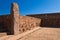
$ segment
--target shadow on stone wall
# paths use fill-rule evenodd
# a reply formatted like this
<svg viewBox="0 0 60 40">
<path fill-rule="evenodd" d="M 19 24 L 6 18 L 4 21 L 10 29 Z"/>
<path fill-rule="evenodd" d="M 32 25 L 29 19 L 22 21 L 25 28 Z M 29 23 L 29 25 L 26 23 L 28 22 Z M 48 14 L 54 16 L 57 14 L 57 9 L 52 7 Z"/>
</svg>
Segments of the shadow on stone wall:
<svg viewBox="0 0 60 40">
<path fill-rule="evenodd" d="M 56 28 L 60 28 L 60 19 L 42 19 L 41 22 L 41 27 L 47 27 Z"/>
<path fill-rule="evenodd" d="M 27 15 L 28 16 L 37 18 L 41 19 L 41 23 L 40 26 L 43 27 L 49 27 L 56 28 L 60 28 L 60 13 L 49 13 L 51 14 L 47 13 L 49 14 L 39 14 Z"/>
<path fill-rule="evenodd" d="M 8 33 L 9 31 L 9 29 L 8 29 L 10 26 L 10 20 L 9 16 L 11 15 L 0 15 L 0 33 L 4 32 Z"/>
</svg>

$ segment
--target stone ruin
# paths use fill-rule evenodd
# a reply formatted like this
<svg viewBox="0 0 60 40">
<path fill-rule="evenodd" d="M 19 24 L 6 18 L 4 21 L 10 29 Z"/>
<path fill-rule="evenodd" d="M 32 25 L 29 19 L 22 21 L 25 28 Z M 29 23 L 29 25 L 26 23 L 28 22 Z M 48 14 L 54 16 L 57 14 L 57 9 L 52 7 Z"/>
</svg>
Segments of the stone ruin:
<svg viewBox="0 0 60 40">
<path fill-rule="evenodd" d="M 19 11 L 18 6 L 16 3 L 12 3 L 11 9 L 11 13 L 8 15 L 0 15 L 0 32 L 6 32 L 8 34 L 12 35 L 16 35 L 20 33 L 22 33 L 29 30 L 33 29 L 35 27 L 41 27 L 39 26 L 46 27 L 50 27 L 48 26 L 53 27 L 60 27 L 60 13 L 56 13 L 52 14 L 54 13 L 50 14 L 38 14 L 34 15 L 36 14 L 32 15 L 28 15 L 24 16 L 19 15 Z"/>
<path fill-rule="evenodd" d="M 40 25 L 41 19 L 36 18 L 27 16 L 23 16 L 19 15 L 19 11 L 18 6 L 16 3 L 12 3 L 11 10 L 11 14 L 7 15 L 1 15 L 0 18 L 0 32 L 5 32 L 10 35 L 14 35 L 12 34 L 16 35 L 20 33 L 22 33 L 28 30 L 30 30 L 34 28 L 35 27 L 41 26 Z"/>
</svg>

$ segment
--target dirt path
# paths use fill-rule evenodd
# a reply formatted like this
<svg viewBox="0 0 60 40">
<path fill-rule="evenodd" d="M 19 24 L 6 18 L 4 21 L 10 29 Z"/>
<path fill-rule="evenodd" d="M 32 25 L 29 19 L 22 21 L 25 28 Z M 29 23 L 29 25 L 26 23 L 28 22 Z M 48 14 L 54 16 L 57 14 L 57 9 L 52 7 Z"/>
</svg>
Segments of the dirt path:
<svg viewBox="0 0 60 40">
<path fill-rule="evenodd" d="M 41 28 L 32 33 L 27 35 L 20 39 L 17 40 L 60 40 L 60 28 Z"/>
</svg>

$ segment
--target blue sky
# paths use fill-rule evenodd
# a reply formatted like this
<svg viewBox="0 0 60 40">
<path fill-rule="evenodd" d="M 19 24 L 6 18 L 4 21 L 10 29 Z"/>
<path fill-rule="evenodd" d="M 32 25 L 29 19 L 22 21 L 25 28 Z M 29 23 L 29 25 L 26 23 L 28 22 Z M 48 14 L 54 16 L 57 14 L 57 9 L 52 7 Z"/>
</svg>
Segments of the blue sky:
<svg viewBox="0 0 60 40">
<path fill-rule="evenodd" d="M 56 12 L 60 12 L 60 0 L 0 0 L 0 15 L 9 14 L 10 12 L 11 4 L 12 2 L 16 2 L 19 6 L 19 9 L 20 15 L 24 15 L 31 14 L 36 14 L 49 13 Z"/>
</svg>

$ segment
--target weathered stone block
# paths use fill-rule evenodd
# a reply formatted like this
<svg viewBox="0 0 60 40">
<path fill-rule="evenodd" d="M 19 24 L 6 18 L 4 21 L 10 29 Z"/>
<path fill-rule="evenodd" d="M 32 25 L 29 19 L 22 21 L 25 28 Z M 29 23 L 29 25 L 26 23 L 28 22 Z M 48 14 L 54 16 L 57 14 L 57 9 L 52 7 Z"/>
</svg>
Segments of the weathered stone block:
<svg viewBox="0 0 60 40">
<path fill-rule="evenodd" d="M 11 23 L 11 33 L 14 34 L 19 34 L 19 17 L 18 6 L 16 3 L 13 3 L 11 9 L 11 20 L 12 18 Z"/>
</svg>

